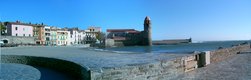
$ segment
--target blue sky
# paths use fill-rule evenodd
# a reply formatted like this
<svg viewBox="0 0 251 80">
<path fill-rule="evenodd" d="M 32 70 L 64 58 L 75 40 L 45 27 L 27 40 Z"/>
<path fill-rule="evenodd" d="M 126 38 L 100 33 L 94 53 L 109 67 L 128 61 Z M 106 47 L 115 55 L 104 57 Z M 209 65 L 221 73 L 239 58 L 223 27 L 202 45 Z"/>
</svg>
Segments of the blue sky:
<svg viewBox="0 0 251 80">
<path fill-rule="evenodd" d="M 222 40 L 247 40 L 251 39 L 251 0 L 2 0 L 0 7 L 0 21 L 14 21 L 19 20 L 25 22 L 40 23 L 44 23 L 51 26 L 66 27 L 80 27 L 81 29 L 85 29 L 89 26 L 97 26 L 102 27 L 103 32 L 109 29 L 134 28 L 138 30 L 143 30 L 143 21 L 146 15 L 151 17 L 152 23 L 153 34 L 152 35 L 154 40 L 167 39 L 187 38 L 192 37 L 194 41 Z"/>
</svg>

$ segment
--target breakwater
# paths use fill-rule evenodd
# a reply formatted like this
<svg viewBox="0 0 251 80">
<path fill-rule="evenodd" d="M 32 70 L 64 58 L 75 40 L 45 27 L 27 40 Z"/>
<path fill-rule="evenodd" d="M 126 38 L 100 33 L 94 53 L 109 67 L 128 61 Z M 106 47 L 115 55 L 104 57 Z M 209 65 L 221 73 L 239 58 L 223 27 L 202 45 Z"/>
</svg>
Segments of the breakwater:
<svg viewBox="0 0 251 80">
<path fill-rule="evenodd" d="M 153 41 L 153 45 L 162 45 L 175 44 L 188 43 L 192 43 L 192 38 L 188 38 L 190 39 L 180 39 L 166 40 L 159 40 Z"/>
</svg>

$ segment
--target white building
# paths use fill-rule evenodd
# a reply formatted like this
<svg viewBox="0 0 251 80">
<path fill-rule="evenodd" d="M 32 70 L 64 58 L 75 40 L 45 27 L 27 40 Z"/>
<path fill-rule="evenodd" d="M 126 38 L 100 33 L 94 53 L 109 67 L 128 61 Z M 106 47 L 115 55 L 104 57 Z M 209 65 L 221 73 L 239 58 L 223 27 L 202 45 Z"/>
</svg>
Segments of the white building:
<svg viewBox="0 0 251 80">
<path fill-rule="evenodd" d="M 84 31 L 77 28 L 72 28 L 67 30 L 70 31 L 70 40 L 71 42 L 69 43 L 74 44 L 84 44 L 84 37 L 86 36 Z"/>
</svg>

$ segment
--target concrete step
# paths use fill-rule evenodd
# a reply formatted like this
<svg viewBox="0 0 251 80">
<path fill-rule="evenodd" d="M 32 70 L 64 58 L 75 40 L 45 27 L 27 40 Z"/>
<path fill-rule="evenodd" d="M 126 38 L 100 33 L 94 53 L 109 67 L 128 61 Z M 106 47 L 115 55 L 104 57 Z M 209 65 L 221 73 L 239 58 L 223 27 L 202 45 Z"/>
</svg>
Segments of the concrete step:
<svg viewBox="0 0 251 80">
<path fill-rule="evenodd" d="M 198 61 L 192 60 L 190 62 L 189 60 L 185 66 L 185 72 L 191 71 L 197 68 L 198 67 L 197 62 Z"/>
<path fill-rule="evenodd" d="M 244 54 L 251 53 L 251 49 L 243 51 L 242 51 L 237 54 Z"/>
</svg>

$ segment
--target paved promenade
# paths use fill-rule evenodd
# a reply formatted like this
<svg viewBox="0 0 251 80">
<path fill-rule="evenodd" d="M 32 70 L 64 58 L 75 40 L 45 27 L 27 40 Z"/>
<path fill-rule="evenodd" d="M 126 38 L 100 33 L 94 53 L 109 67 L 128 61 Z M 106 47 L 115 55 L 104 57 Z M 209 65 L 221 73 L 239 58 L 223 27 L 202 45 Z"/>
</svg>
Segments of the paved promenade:
<svg viewBox="0 0 251 80">
<path fill-rule="evenodd" d="M 123 66 L 131 64 L 139 64 L 155 62 L 156 61 L 166 59 L 175 59 L 173 58 L 184 56 L 190 54 L 159 54 L 147 53 L 143 54 L 131 53 L 115 53 L 104 51 L 95 51 L 83 48 L 77 47 L 17 47 L 15 48 L 2 48 L 1 51 L 1 55 L 21 55 L 36 56 L 49 57 L 66 60 L 74 62 L 86 67 L 93 71 L 99 71 L 104 67 L 116 67 Z M 251 79 L 251 53 L 249 52 L 250 53 L 237 54 L 237 55 L 220 62 L 211 64 L 206 67 L 199 68 L 193 71 L 188 72 L 180 75 L 173 79 L 174 80 L 247 80 Z"/>
<path fill-rule="evenodd" d="M 199 68 L 193 71 L 185 73 L 181 75 L 180 75 L 175 79 L 173 80 L 251 80 L 251 53 L 244 53 L 242 54 L 237 54 L 237 55 L 227 59 L 221 62 L 216 63 L 208 65 L 207 67 Z"/>
<path fill-rule="evenodd" d="M 162 54 L 144 53 L 146 54 L 138 53 L 116 53 L 104 51 L 95 51 L 83 48 L 77 47 L 16 47 L 13 48 L 5 48 L 1 49 L 1 55 L 21 55 L 36 56 L 49 57 L 66 60 L 71 61 L 72 61 L 88 68 L 93 71 L 100 71 L 102 67 L 115 67 L 124 66 L 130 64 L 141 64 L 154 62 L 159 60 L 168 59 L 175 59 L 173 58 L 184 56 L 189 54 Z"/>
</svg>

